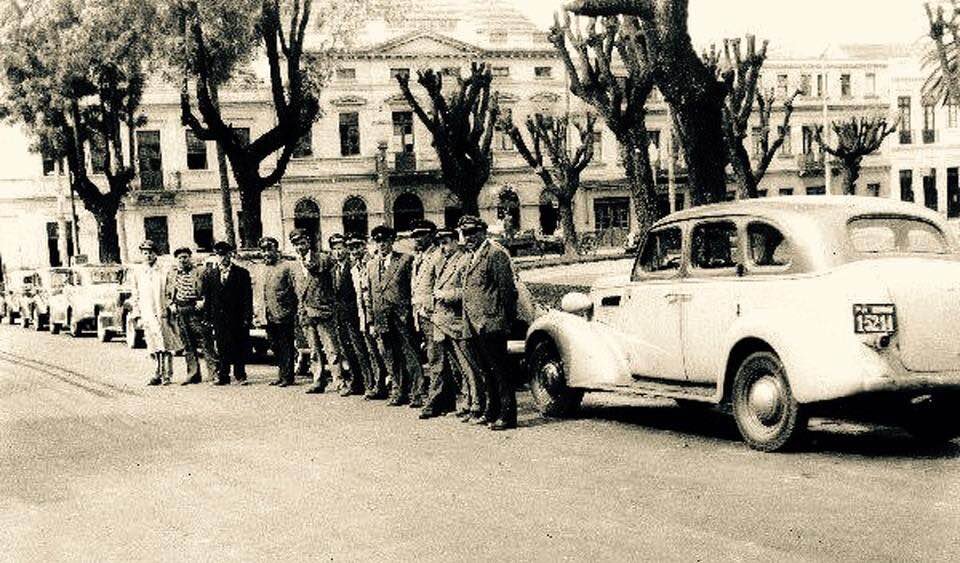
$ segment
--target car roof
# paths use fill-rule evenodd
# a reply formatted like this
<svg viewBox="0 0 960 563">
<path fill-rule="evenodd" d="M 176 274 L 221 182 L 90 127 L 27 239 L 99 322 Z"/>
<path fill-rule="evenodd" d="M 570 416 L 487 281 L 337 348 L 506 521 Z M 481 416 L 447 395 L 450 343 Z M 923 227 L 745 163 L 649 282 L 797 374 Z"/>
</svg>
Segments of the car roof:
<svg viewBox="0 0 960 563">
<path fill-rule="evenodd" d="M 835 220 L 841 217 L 851 217 L 861 215 L 882 215 L 887 214 L 917 216 L 939 224 L 942 220 L 940 215 L 917 204 L 897 201 L 885 198 L 857 196 L 802 196 L 779 196 L 747 199 L 695 207 L 674 213 L 658 221 L 654 227 L 681 221 L 725 216 L 748 215 L 787 220 L 797 217 L 808 219 L 822 219 Z"/>
</svg>

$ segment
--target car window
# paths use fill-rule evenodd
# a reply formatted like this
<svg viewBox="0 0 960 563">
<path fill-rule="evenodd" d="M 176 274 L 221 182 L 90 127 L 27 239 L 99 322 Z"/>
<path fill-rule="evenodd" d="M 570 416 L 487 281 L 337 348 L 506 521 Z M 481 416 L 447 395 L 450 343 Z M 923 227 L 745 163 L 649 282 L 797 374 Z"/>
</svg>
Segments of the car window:
<svg viewBox="0 0 960 563">
<path fill-rule="evenodd" d="M 697 269 L 719 269 L 732 268 L 741 262 L 738 241 L 737 228 L 735 223 L 728 221 L 717 221 L 697 224 L 693 229 L 691 240 L 691 264 Z"/>
<path fill-rule="evenodd" d="M 768 224 L 759 222 L 752 222 L 747 226 L 748 252 L 750 261 L 753 265 L 761 267 L 777 267 L 789 265 L 793 256 L 789 243 L 778 229 Z"/>
<path fill-rule="evenodd" d="M 677 271 L 680 267 L 682 259 L 682 233 L 680 227 L 671 227 L 651 232 L 648 236 L 635 268 L 633 277 L 636 278 L 643 273 L 651 273 Z"/>
<path fill-rule="evenodd" d="M 857 253 L 874 254 L 909 253 L 930 254 L 943 254 L 948 252 L 947 243 L 943 233 L 936 226 L 920 219 L 901 217 L 864 217 L 851 220 L 847 227 L 849 239 Z"/>
</svg>

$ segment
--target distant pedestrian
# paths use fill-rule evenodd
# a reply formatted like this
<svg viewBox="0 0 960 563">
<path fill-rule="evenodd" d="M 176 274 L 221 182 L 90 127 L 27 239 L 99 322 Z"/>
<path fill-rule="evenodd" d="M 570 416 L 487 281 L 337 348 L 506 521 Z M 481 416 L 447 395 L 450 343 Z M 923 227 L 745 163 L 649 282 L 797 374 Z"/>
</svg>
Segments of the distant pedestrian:
<svg viewBox="0 0 960 563">
<path fill-rule="evenodd" d="M 361 337 L 361 352 L 363 356 L 361 360 L 367 364 L 364 385 L 365 390 L 364 398 L 368 400 L 386 399 L 386 384 L 387 372 L 377 344 L 376 336 L 373 331 L 371 311 L 370 284 L 366 267 L 372 255 L 368 252 L 366 239 L 358 235 L 351 235 L 346 242 L 351 257 L 351 276 L 357 297 L 357 322 Z"/>
<path fill-rule="evenodd" d="M 439 352 L 434 341 L 434 328 L 432 323 L 433 301 L 433 288 L 436 275 L 436 267 L 442 253 L 435 243 L 436 226 L 432 221 L 422 220 L 415 223 L 411 235 L 415 243 L 415 249 L 412 266 L 411 283 L 411 301 L 413 309 L 413 319 L 418 338 L 423 344 L 426 369 L 420 379 L 411 382 L 412 395 L 410 407 L 421 408 L 431 388 L 430 376 L 436 371 L 434 365 L 439 359 Z"/>
<path fill-rule="evenodd" d="M 269 384 L 284 387 L 294 384 L 295 330 L 298 312 L 298 302 L 296 290 L 296 277 L 289 263 L 283 262 L 279 249 L 279 243 L 274 237 L 263 237 L 259 242 L 259 247 L 263 255 L 262 289 L 267 334 L 278 368 L 278 378 Z"/>
<path fill-rule="evenodd" d="M 411 290 L 412 256 L 393 250 L 396 232 L 388 225 L 379 225 L 372 230 L 371 236 L 378 246 L 378 254 L 367 263 L 367 271 L 370 282 L 370 310 L 374 332 L 377 336 L 377 343 L 388 372 L 393 378 L 389 406 L 398 406 L 410 403 L 411 383 L 423 378 L 411 311 Z"/>
<path fill-rule="evenodd" d="M 225 241 L 217 241 L 212 248 L 218 259 L 217 264 L 206 271 L 204 275 L 204 313 L 213 330 L 218 356 L 218 376 L 215 385 L 226 385 L 230 383 L 230 372 L 232 367 L 234 378 L 239 385 L 247 385 L 246 363 L 250 345 L 249 334 L 253 318 L 252 285 L 250 273 L 245 269 L 233 263 L 234 247 Z"/>
<path fill-rule="evenodd" d="M 147 349 L 154 364 L 154 375 L 148 380 L 149 385 L 166 385 L 172 382 L 172 354 L 180 349 L 181 344 L 171 318 L 168 306 L 167 274 L 158 261 L 158 248 L 151 240 L 146 240 L 139 247 L 145 263 L 131 269 L 133 285 L 131 299 L 131 312 L 133 320 L 138 320 L 143 331 Z"/>
<path fill-rule="evenodd" d="M 518 294 L 510 257 L 503 247 L 487 238 L 487 224 L 476 216 L 463 216 L 458 225 L 465 239 L 465 245 L 470 254 L 463 276 L 463 299 L 464 333 L 468 343 L 467 348 L 472 364 L 478 368 L 486 387 L 486 413 L 477 423 L 489 423 L 492 430 L 502 430 L 516 427 L 517 419 L 514 374 L 508 372 L 507 353 L 508 330 L 516 317 Z"/>
<path fill-rule="evenodd" d="M 334 259 L 327 253 L 319 251 L 314 247 L 314 242 L 306 232 L 296 228 L 290 235 L 290 241 L 295 245 L 300 261 L 300 271 L 297 277 L 298 286 L 297 290 L 299 305 L 299 322 L 310 346 L 315 380 L 306 393 L 323 393 L 328 383 L 324 370 L 324 357 L 327 369 L 335 381 L 341 381 L 340 354 L 336 331 L 334 303 L 335 299 L 334 284 Z"/>
<path fill-rule="evenodd" d="M 204 293 L 202 270 L 194 265 L 192 251 L 184 246 L 175 250 L 174 255 L 177 260 L 177 267 L 168 274 L 167 287 L 169 309 L 172 317 L 175 321 L 183 348 L 187 372 L 183 385 L 199 384 L 202 380 L 197 354 L 202 352 L 207 371 L 207 378 L 212 382 L 218 378 L 218 360 L 211 329 L 205 320 L 202 312 L 205 304 L 203 297 Z"/>
</svg>

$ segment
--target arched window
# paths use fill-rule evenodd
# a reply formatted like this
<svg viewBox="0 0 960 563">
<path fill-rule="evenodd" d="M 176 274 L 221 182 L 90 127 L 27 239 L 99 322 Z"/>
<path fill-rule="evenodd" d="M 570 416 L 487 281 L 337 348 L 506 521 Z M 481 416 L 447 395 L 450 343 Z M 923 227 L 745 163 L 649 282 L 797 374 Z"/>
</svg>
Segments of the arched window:
<svg viewBox="0 0 960 563">
<path fill-rule="evenodd" d="M 414 222 L 424 219 L 424 209 L 423 204 L 419 197 L 410 193 L 404 193 L 397 197 L 393 205 L 393 226 L 396 231 L 407 231 L 412 229 Z"/>
<path fill-rule="evenodd" d="M 320 240 L 320 209 L 317 203 L 311 199 L 307 198 L 303 198 L 296 203 L 294 213 L 294 227 L 306 231 L 312 238 L 315 243 Z"/>
<path fill-rule="evenodd" d="M 342 211 L 343 231 L 344 235 L 356 235 L 367 236 L 368 232 L 368 216 L 366 204 L 362 198 L 358 196 L 350 196 L 344 202 Z"/>
<path fill-rule="evenodd" d="M 544 235 L 551 235 L 555 234 L 559 223 L 559 206 L 556 196 L 551 192 L 545 190 L 541 192 L 539 207 L 539 220 L 541 231 Z"/>
<path fill-rule="evenodd" d="M 521 211 L 520 201 L 516 192 L 511 187 L 506 187 L 500 192 L 498 202 L 497 215 L 503 222 L 505 232 L 514 232 L 518 231 L 520 227 Z"/>
<path fill-rule="evenodd" d="M 456 229 L 458 225 L 459 220 L 464 214 L 461 201 L 457 195 L 450 192 L 447 196 L 444 206 L 444 227 L 448 229 Z"/>
</svg>

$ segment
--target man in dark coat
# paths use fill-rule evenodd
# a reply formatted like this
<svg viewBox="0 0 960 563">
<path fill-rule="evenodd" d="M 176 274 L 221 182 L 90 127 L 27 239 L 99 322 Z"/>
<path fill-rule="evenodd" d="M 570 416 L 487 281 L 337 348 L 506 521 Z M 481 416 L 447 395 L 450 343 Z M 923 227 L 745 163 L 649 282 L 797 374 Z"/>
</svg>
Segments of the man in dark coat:
<svg viewBox="0 0 960 563">
<path fill-rule="evenodd" d="M 398 252 L 393 249 L 396 233 L 390 226 L 381 225 L 372 229 L 371 236 L 378 244 L 378 254 L 366 264 L 370 285 L 370 308 L 373 330 L 377 335 L 378 345 L 387 368 L 393 379 L 389 406 L 398 406 L 410 403 L 411 383 L 423 377 L 418 351 L 419 346 L 414 331 L 411 307 L 411 290 L 412 256 Z"/>
<path fill-rule="evenodd" d="M 335 381 L 341 381 L 341 355 L 336 335 L 334 275 L 335 261 L 330 254 L 316 250 L 310 236 L 304 230 L 296 229 L 289 236 L 299 255 L 301 270 L 297 276 L 300 324 L 311 348 L 311 359 L 314 364 L 314 382 L 306 393 L 323 393 L 328 383 L 324 371 L 324 363 L 320 360 L 325 357 L 327 369 Z"/>
<path fill-rule="evenodd" d="M 373 333 L 372 326 L 370 289 L 367 265 L 371 258 L 367 248 L 367 243 L 364 237 L 353 235 L 345 242 L 350 252 L 351 266 L 351 276 L 357 296 L 358 327 L 361 335 L 360 345 L 362 360 L 367 366 L 364 384 L 365 389 L 364 398 L 368 400 L 378 400 L 386 398 L 386 382 L 387 374 L 386 367 L 377 344 L 377 336 Z"/>
<path fill-rule="evenodd" d="M 340 234 L 334 234 L 329 237 L 328 242 L 332 256 L 336 261 L 334 271 L 334 284 L 336 296 L 335 316 L 338 340 L 341 352 L 349 367 L 348 371 L 341 370 L 345 377 L 340 389 L 340 396 L 363 394 L 365 382 L 371 378 L 368 372 L 369 365 L 365 359 L 365 348 L 359 326 L 358 296 L 352 273 L 352 259 L 346 248 L 346 237 Z"/>
<path fill-rule="evenodd" d="M 213 330 L 219 360 L 218 375 L 215 385 L 225 385 L 230 383 L 230 370 L 232 365 L 234 379 L 238 384 L 247 385 L 246 361 L 249 350 L 249 334 L 253 316 L 252 284 L 249 272 L 233 263 L 233 246 L 224 241 L 219 241 L 212 247 L 219 260 L 216 265 L 207 269 L 204 275 L 204 313 Z"/>
<path fill-rule="evenodd" d="M 258 242 L 263 255 L 264 264 L 262 289 L 267 335 L 278 366 L 278 378 L 269 384 L 281 387 L 294 385 L 295 325 L 297 318 L 297 299 L 295 275 L 289 262 L 282 262 L 279 250 L 279 243 L 274 237 L 264 237 Z"/>
<path fill-rule="evenodd" d="M 516 401 L 514 383 L 515 374 L 508 373 L 507 350 L 507 340 L 510 327 L 516 317 L 517 299 L 518 295 L 511 260 L 507 252 L 503 247 L 487 238 L 487 224 L 475 216 L 463 216 L 458 225 L 465 239 L 466 248 L 471 254 L 464 270 L 462 299 L 463 303 L 464 335 L 467 339 L 467 349 L 473 364 L 479 369 L 487 391 L 485 415 L 477 422 L 489 424 L 492 430 L 502 430 L 516 427 Z"/>
</svg>

